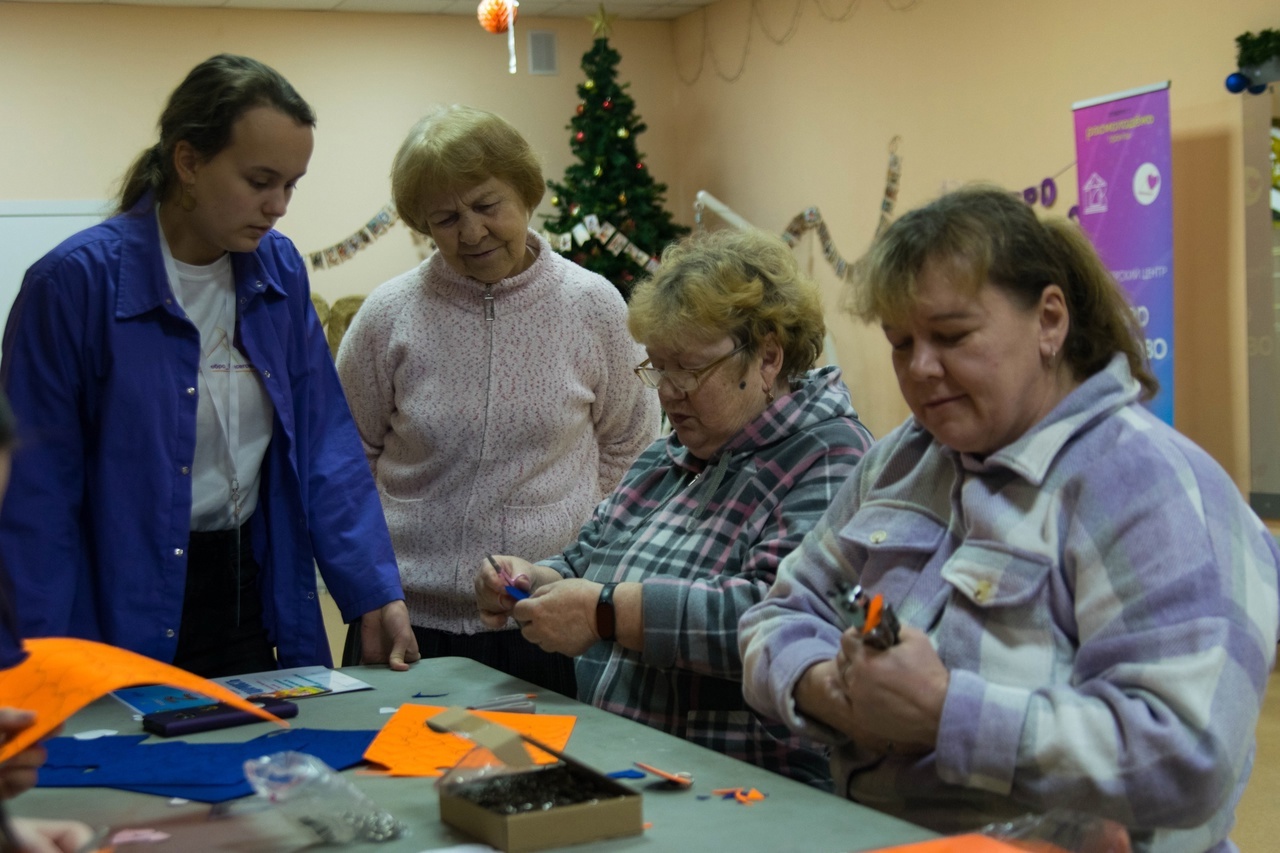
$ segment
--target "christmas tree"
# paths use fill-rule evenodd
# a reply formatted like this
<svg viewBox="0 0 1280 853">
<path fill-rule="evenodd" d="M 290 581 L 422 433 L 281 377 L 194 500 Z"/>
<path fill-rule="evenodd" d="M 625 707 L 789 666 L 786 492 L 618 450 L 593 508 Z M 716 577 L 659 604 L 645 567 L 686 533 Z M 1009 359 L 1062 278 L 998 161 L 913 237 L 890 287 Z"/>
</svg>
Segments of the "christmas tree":
<svg viewBox="0 0 1280 853">
<path fill-rule="evenodd" d="M 606 15 L 602 6 L 592 21 L 596 38 L 580 64 L 587 78 L 577 88 L 581 101 L 569 125 L 571 149 L 580 161 L 567 167 L 563 182 L 548 181 L 558 214 L 548 217 L 547 230 L 559 234 L 584 235 L 583 223 L 599 225 L 603 230 L 586 240 L 575 239 L 571 247 L 558 246 L 562 253 L 578 264 L 608 278 L 626 298 L 636 280 L 643 276 L 648 258 L 658 256 L 666 245 L 689 231 L 676 223 L 662 206 L 666 186 L 653 180 L 636 145 L 636 137 L 647 128 L 634 109 L 634 101 L 626 92 L 630 84 L 616 82 L 619 53 L 608 45 L 609 24 L 614 16 Z M 608 226 L 613 226 L 626 240 L 615 239 Z"/>
</svg>

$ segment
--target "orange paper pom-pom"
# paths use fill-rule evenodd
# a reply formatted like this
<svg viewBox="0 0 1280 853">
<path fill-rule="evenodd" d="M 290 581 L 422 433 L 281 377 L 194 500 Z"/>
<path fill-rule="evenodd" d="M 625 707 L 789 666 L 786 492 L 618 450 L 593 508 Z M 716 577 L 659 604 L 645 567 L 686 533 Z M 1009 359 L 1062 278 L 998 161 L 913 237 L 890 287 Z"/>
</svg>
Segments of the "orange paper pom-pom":
<svg viewBox="0 0 1280 853">
<path fill-rule="evenodd" d="M 513 3 L 508 4 L 508 0 L 482 0 L 477 9 L 477 16 L 480 24 L 488 32 L 498 34 L 506 32 L 510 24 L 518 14 L 515 7 L 519 4 Z M 512 16 L 509 21 L 509 11 Z"/>
</svg>

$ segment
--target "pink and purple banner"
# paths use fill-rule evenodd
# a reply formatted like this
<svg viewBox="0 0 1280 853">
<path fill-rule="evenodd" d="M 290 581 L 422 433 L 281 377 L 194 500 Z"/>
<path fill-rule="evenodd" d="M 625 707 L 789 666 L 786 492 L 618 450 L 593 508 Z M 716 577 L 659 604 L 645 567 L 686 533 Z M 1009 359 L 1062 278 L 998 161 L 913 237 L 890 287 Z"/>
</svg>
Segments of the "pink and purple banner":
<svg viewBox="0 0 1280 853">
<path fill-rule="evenodd" d="M 1148 358 L 1161 389 L 1147 407 L 1165 422 L 1173 424 L 1173 245 L 1171 175 L 1171 141 L 1167 82 L 1074 104 L 1080 225 L 1129 297 L 1145 335 Z"/>
</svg>

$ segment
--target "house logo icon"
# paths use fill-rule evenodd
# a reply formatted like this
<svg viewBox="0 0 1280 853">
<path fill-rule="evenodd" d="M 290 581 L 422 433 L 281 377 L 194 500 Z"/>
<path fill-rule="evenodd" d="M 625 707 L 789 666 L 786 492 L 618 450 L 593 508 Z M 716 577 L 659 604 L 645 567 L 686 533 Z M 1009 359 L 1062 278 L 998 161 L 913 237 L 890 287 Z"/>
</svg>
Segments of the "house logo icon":
<svg viewBox="0 0 1280 853">
<path fill-rule="evenodd" d="M 1107 182 L 1096 172 L 1090 175 L 1084 186 L 1084 195 L 1083 214 L 1087 215 L 1091 214 L 1104 213 L 1108 210 L 1107 197 Z"/>
</svg>

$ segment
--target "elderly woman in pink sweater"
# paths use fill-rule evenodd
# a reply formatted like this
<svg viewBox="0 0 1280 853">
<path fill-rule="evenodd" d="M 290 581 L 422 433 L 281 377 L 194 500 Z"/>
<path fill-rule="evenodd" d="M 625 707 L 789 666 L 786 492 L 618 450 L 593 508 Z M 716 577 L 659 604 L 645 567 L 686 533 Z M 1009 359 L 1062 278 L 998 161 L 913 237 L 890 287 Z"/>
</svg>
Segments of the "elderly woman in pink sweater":
<svg viewBox="0 0 1280 853">
<path fill-rule="evenodd" d="M 634 379 L 631 367 L 645 357 L 627 331 L 625 301 L 607 280 L 560 257 L 528 223 L 546 188 L 539 162 L 525 139 L 504 118 L 468 107 L 451 106 L 427 116 L 412 129 L 393 162 L 392 181 L 396 209 L 409 226 L 433 239 L 438 250 L 421 265 L 374 289 L 354 319 L 338 352 L 337 367 L 378 486 L 399 565 L 410 616 L 422 656 L 465 656 L 562 693 L 574 695 L 572 659 L 542 652 L 512 629 L 489 629 L 476 611 L 472 578 L 488 552 L 550 557 L 571 542 L 597 503 L 612 491 L 631 463 L 658 433 L 657 396 Z"/>
</svg>

